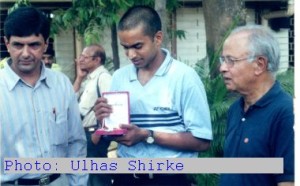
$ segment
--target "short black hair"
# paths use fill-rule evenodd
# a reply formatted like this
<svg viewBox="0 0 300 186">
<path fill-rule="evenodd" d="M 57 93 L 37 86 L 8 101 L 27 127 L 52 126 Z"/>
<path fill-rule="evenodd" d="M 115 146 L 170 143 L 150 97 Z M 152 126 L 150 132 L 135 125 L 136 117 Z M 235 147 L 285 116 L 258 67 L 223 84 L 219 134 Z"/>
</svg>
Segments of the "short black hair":
<svg viewBox="0 0 300 186">
<path fill-rule="evenodd" d="M 5 37 L 9 40 L 11 36 L 15 36 L 22 37 L 34 35 L 38 36 L 40 34 L 43 36 L 45 41 L 49 38 L 50 30 L 50 21 L 44 13 L 37 9 L 33 7 L 21 7 L 16 9 L 7 16 L 4 23 L 4 33 Z"/>
<path fill-rule="evenodd" d="M 130 8 L 125 12 L 120 21 L 118 25 L 118 30 L 121 31 L 129 30 L 135 28 L 140 25 L 143 25 L 144 30 L 144 34 L 153 38 L 158 31 L 161 31 L 161 20 L 158 14 L 153 8 L 148 6 L 141 5 L 139 6 L 134 6 Z"/>
<path fill-rule="evenodd" d="M 54 47 L 48 46 L 46 52 L 43 53 L 46 54 L 53 56 L 54 58 L 55 56 L 55 52 L 53 48 Z"/>
</svg>

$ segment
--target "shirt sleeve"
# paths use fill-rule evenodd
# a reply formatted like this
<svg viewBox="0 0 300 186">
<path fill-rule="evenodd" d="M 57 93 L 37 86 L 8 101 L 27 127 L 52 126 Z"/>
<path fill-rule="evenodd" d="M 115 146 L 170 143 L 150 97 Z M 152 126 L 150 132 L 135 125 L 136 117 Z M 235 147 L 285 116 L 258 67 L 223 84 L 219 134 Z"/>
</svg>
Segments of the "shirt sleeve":
<svg viewBox="0 0 300 186">
<path fill-rule="evenodd" d="M 185 78 L 186 80 L 183 82 L 190 82 L 183 85 L 182 94 L 181 105 L 183 105 L 183 114 L 184 124 L 186 125 L 187 131 L 191 132 L 193 136 L 199 138 L 203 139 L 212 140 L 213 136 L 212 135 L 212 131 L 210 113 L 208 104 L 205 90 L 202 82 L 196 73 L 196 72 L 191 70 Z"/>
<path fill-rule="evenodd" d="M 82 126 L 79 111 L 79 107 L 77 101 L 76 96 L 74 92 L 72 92 L 71 95 L 68 112 L 68 150 L 67 157 L 80 158 L 85 158 L 87 154 L 87 145 L 85 133 Z M 88 174 L 67 174 L 68 179 L 69 183 L 70 186 L 77 185 L 84 186 L 87 184 Z"/>
</svg>

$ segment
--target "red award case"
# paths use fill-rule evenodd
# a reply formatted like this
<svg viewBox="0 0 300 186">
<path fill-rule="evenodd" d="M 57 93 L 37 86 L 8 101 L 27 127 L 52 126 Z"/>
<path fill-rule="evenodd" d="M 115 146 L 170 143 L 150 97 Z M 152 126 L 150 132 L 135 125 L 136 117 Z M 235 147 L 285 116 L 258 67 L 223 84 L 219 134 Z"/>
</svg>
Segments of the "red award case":
<svg viewBox="0 0 300 186">
<path fill-rule="evenodd" d="M 130 122 L 130 108 L 129 103 L 130 105 L 129 98 L 129 92 L 123 91 L 121 92 L 103 92 L 102 95 L 104 97 L 108 100 L 108 104 L 112 106 L 112 108 L 113 112 L 111 113 L 109 117 L 103 119 L 102 123 L 102 127 L 96 130 L 95 133 L 99 135 L 122 135 L 126 133 L 127 131 L 128 130 L 119 128 L 120 123 L 121 124 L 129 124 Z"/>
</svg>

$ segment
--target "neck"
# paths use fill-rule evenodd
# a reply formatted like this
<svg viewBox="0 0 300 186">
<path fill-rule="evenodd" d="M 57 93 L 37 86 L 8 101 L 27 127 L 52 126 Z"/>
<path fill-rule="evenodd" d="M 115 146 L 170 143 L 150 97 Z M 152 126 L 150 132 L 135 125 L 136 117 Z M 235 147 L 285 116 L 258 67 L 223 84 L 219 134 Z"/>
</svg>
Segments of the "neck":
<svg viewBox="0 0 300 186">
<path fill-rule="evenodd" d="M 269 78 L 271 79 L 264 81 L 260 81 L 256 84 L 258 85 L 254 87 L 251 92 L 247 92 L 249 93 L 243 95 L 244 99 L 244 111 L 247 111 L 251 105 L 253 105 L 262 97 L 270 90 L 273 85 L 274 85 L 275 81 L 273 78 Z"/>
<path fill-rule="evenodd" d="M 11 67 L 12 69 L 23 81 L 32 86 L 34 86 L 40 77 L 41 71 L 41 65 L 39 65 L 36 67 L 37 69 L 32 71 L 32 72 L 25 73 L 17 69 L 14 65 L 13 63 Z M 37 70 L 38 69 L 40 70 Z"/>
<path fill-rule="evenodd" d="M 165 55 L 163 51 L 161 50 L 159 50 L 156 56 L 153 60 L 152 63 L 149 64 L 149 65 L 142 68 L 137 69 L 140 71 L 151 73 L 153 73 L 154 74 L 159 68 L 163 62 L 165 58 Z"/>
<path fill-rule="evenodd" d="M 147 66 L 142 68 L 138 68 L 137 73 L 139 82 L 143 85 L 144 85 L 152 78 L 163 62 L 165 58 L 165 55 L 162 50 L 160 50 L 157 55 L 156 57 L 151 64 Z"/>
</svg>

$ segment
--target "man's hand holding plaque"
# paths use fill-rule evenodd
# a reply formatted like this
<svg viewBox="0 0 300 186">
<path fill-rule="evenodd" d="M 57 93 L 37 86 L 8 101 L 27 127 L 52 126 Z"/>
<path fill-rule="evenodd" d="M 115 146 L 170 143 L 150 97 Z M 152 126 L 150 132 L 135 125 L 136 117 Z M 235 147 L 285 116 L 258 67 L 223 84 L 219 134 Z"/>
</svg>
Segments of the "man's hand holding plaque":
<svg viewBox="0 0 300 186">
<path fill-rule="evenodd" d="M 110 105 L 111 109 L 111 113 L 102 119 L 102 127 L 97 130 L 96 130 L 95 134 L 102 135 L 122 135 L 126 133 L 126 129 L 123 129 L 119 128 L 120 124 L 129 124 L 130 122 L 129 107 L 129 93 L 127 92 L 104 92 L 103 91 L 102 96 L 107 99 L 107 104 Z M 96 115 L 99 114 L 101 115 L 101 113 L 96 113 Z"/>
</svg>

